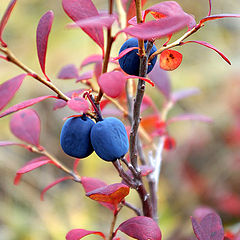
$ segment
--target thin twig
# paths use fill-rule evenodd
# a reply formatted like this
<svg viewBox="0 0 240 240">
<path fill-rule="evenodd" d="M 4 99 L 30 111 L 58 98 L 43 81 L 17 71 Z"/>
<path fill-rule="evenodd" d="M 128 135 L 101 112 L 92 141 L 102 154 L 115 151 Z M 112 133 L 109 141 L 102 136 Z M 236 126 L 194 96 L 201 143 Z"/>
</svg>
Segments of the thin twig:
<svg viewBox="0 0 240 240">
<path fill-rule="evenodd" d="M 156 56 L 160 54 L 165 50 L 172 48 L 176 46 L 180 46 L 181 45 L 183 40 L 184 40 L 190 36 L 194 33 L 198 31 L 202 26 L 205 26 L 203 25 L 197 25 L 197 26 L 185 33 L 185 34 L 175 41 L 174 42 L 167 45 L 165 45 L 160 48 L 149 57 L 148 62 L 149 62 Z"/>
<path fill-rule="evenodd" d="M 40 149 L 36 147 L 32 146 L 30 146 L 30 150 L 35 153 L 37 153 L 45 156 L 51 160 L 53 162 L 64 172 L 73 177 L 73 180 L 77 182 L 81 183 L 81 179 L 80 176 L 75 173 L 64 165 L 56 158 L 46 150 L 44 149 Z"/>
<path fill-rule="evenodd" d="M 142 214 L 140 210 L 140 209 L 137 208 L 131 204 L 125 201 L 125 202 L 122 203 L 123 205 L 129 208 L 135 212 L 137 216 L 141 216 Z"/>
<path fill-rule="evenodd" d="M 57 88 L 52 82 L 48 81 L 41 77 L 28 67 L 21 62 L 21 61 L 17 59 L 14 55 L 8 48 L 4 48 L 0 47 L 0 51 L 4 53 L 6 56 L 8 61 L 11 62 L 20 68 L 34 78 L 45 85 L 46 86 L 55 92 L 59 98 L 65 101 L 67 101 L 71 99 L 68 97 Z"/>
<path fill-rule="evenodd" d="M 121 206 L 117 209 L 118 210 L 114 212 L 114 214 L 110 229 L 109 238 L 109 240 L 112 240 L 113 239 L 115 234 L 114 233 L 114 228 L 116 223 L 117 217 L 119 213 L 123 206 L 124 205 L 119 205 Z"/>
</svg>

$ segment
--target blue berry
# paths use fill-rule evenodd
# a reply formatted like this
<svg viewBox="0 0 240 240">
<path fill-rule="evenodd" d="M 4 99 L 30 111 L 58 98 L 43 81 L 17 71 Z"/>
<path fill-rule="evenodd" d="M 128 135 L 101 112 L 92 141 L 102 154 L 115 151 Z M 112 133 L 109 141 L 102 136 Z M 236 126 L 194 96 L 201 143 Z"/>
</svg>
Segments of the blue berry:
<svg viewBox="0 0 240 240">
<path fill-rule="evenodd" d="M 134 75 L 139 76 L 139 70 L 140 60 L 138 54 L 138 49 L 135 49 L 125 55 L 121 58 L 119 60 L 120 67 L 121 67 L 123 71 L 130 75 Z M 131 47 L 138 47 L 138 39 L 136 38 L 130 38 L 124 43 L 120 49 L 119 54 L 124 50 Z M 149 66 L 148 67 L 147 73 L 149 73 L 153 68 L 156 62 L 157 58 L 157 56 L 155 56 L 151 61 Z M 155 45 L 154 44 L 150 52 L 150 55 L 152 55 L 157 49 Z M 144 46 L 147 47 L 147 41 L 145 41 Z"/>
<path fill-rule="evenodd" d="M 73 117 L 68 119 L 64 124 L 61 132 L 60 139 L 60 143 L 62 148 L 65 153 L 73 157 L 80 158 L 84 158 L 88 156 L 93 152 L 93 148 L 90 139 L 90 133 L 92 128 L 95 124 L 93 121 L 84 115 L 80 117 Z"/>
<path fill-rule="evenodd" d="M 125 155 L 127 153 L 129 146 L 128 138 L 126 130 L 124 125 L 119 119 L 112 117 L 108 117 L 110 118 L 107 118 L 102 121 L 97 122 L 92 128 L 91 133 L 91 142 L 94 149 L 97 155 L 104 160 L 109 161 L 114 161 Z"/>
</svg>

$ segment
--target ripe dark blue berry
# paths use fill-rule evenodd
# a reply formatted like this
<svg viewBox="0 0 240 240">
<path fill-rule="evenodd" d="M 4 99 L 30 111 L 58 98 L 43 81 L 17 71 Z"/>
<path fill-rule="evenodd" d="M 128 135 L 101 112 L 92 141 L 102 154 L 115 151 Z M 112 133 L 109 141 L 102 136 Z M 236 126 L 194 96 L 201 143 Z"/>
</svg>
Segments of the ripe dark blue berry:
<svg viewBox="0 0 240 240">
<path fill-rule="evenodd" d="M 60 143 L 62 148 L 65 153 L 73 157 L 80 158 L 84 158 L 88 156 L 93 152 L 93 148 L 90 139 L 90 134 L 91 130 L 95 123 L 90 119 L 84 115 L 80 117 L 73 117 L 68 119 L 64 124 L 61 132 L 60 139 Z"/>
<path fill-rule="evenodd" d="M 113 117 L 108 117 L 110 118 L 107 118 L 102 121 L 97 122 L 92 128 L 91 133 L 91 142 L 94 149 L 97 155 L 104 160 L 109 161 L 114 161 L 125 155 L 128 151 L 129 145 L 127 134 L 124 124 L 118 119 Z"/>
<path fill-rule="evenodd" d="M 125 55 L 121 58 L 119 60 L 120 67 L 121 67 L 123 71 L 130 75 L 134 75 L 139 76 L 139 69 L 140 61 L 137 49 L 135 49 Z M 138 39 L 136 38 L 130 38 L 124 43 L 120 49 L 119 54 L 124 50 L 131 47 L 138 47 Z M 151 61 L 149 66 L 148 67 L 147 73 L 149 73 L 153 68 L 156 62 L 157 58 L 157 56 L 155 56 Z M 152 55 L 157 49 L 155 45 L 154 44 L 150 52 L 150 55 Z M 145 49 L 147 46 L 147 42 L 144 43 Z"/>
</svg>

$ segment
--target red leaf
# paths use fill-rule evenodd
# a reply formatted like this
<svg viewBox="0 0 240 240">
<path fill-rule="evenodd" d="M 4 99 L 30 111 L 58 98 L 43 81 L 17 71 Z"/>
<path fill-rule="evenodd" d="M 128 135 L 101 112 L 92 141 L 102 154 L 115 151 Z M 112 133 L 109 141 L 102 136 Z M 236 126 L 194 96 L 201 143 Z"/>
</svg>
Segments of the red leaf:
<svg viewBox="0 0 240 240">
<path fill-rule="evenodd" d="M 96 54 L 92 55 L 91 55 L 84 59 L 82 63 L 81 64 L 80 68 L 84 67 L 85 66 L 93 63 L 102 62 L 103 58 L 102 55 Z"/>
<path fill-rule="evenodd" d="M 49 189 L 53 187 L 57 184 L 61 182 L 66 180 L 73 179 L 73 177 L 69 176 L 65 176 L 67 177 L 63 177 L 58 179 L 52 183 L 50 184 L 46 187 L 45 187 L 41 193 L 41 196 L 40 197 L 43 202 L 44 200 L 44 195 Z"/>
<path fill-rule="evenodd" d="M 167 150 L 171 150 L 175 148 L 176 144 L 176 143 L 175 139 L 169 136 L 166 136 L 164 140 L 164 149 Z"/>
<path fill-rule="evenodd" d="M 14 114 L 11 119 L 10 124 L 10 128 L 13 134 L 20 139 L 24 141 L 33 145 L 37 146 L 39 145 L 40 129 L 40 120 L 38 115 L 34 110 L 30 109 L 24 109 Z"/>
<path fill-rule="evenodd" d="M 119 32 L 125 32 L 125 33 L 137 38 L 142 39 L 149 40 L 167 37 L 172 34 L 178 31 L 179 31 L 185 27 L 189 24 L 189 16 L 185 15 L 177 15 L 175 16 L 167 17 L 159 19 L 160 20 L 155 20 L 132 26 L 126 28 Z"/>
<path fill-rule="evenodd" d="M 148 74 L 149 78 L 153 81 L 156 86 L 161 92 L 165 97 L 167 99 L 171 98 L 170 97 L 171 91 L 171 82 L 169 78 L 168 72 L 164 71 L 166 70 L 161 69 L 159 63 L 156 63 L 152 71 Z"/>
<path fill-rule="evenodd" d="M 70 109 L 76 112 L 83 113 L 87 112 L 89 108 L 89 104 L 88 101 L 81 97 L 74 97 L 68 101 L 67 104 Z"/>
<path fill-rule="evenodd" d="M 89 71 L 88 71 L 82 74 L 77 78 L 76 83 L 84 80 L 88 80 L 92 78 L 93 78 L 93 71 L 91 70 Z"/>
<path fill-rule="evenodd" d="M 95 178 L 83 177 L 81 178 L 81 182 L 86 193 L 90 192 L 96 189 L 107 186 L 108 185 L 104 182 L 100 180 Z M 116 210 L 115 209 L 114 205 L 109 203 L 99 201 L 99 203 L 105 207 L 106 207 L 112 211 Z"/>
<path fill-rule="evenodd" d="M 135 0 L 128 0 L 125 2 L 123 2 L 123 6 L 125 7 L 127 15 L 127 23 L 128 21 L 128 20 L 132 18 L 132 17 L 136 15 L 136 9 Z M 143 8 L 144 4 L 148 1 L 146 0 L 142 0 L 141 3 L 141 4 Z"/>
<path fill-rule="evenodd" d="M 191 96 L 196 95 L 200 93 L 200 90 L 197 88 L 186 88 L 188 89 L 183 89 L 176 91 L 171 94 L 171 100 L 174 104 L 175 103 L 180 100 L 184 98 L 190 97 Z"/>
<path fill-rule="evenodd" d="M 13 97 L 21 85 L 23 80 L 27 74 L 21 74 L 7 81 L 0 85 L 0 111 L 6 106 Z"/>
<path fill-rule="evenodd" d="M 60 71 L 57 76 L 57 78 L 62 79 L 73 79 L 78 78 L 78 71 L 77 67 L 73 64 L 69 64 L 65 66 L 60 70 Z"/>
<path fill-rule="evenodd" d="M 13 9 L 17 1 L 18 0 L 11 0 L 1 20 L 0 25 L 0 41 L 3 47 L 7 47 L 7 44 L 3 41 L 2 36 L 4 29 L 7 23 Z"/>
<path fill-rule="evenodd" d="M 173 1 L 166 1 L 159 3 L 152 6 L 145 10 L 144 17 L 144 21 L 146 17 L 146 16 L 149 12 L 152 14 L 155 19 L 159 19 L 163 17 L 167 17 L 179 15 L 185 16 L 189 18 L 189 22 L 188 24 L 189 28 L 191 28 L 196 25 L 196 23 L 194 17 L 184 12 L 180 5 L 177 2 Z"/>
<path fill-rule="evenodd" d="M 150 79 L 143 77 L 132 75 L 128 75 L 126 76 L 128 80 L 130 78 L 136 79 L 140 79 L 143 80 L 148 83 L 152 85 L 153 87 L 154 85 L 154 84 Z"/>
<path fill-rule="evenodd" d="M 207 215 L 201 220 L 200 225 L 197 221 L 197 220 L 192 217 L 192 223 L 194 232 L 196 236 L 199 240 L 223 240 L 224 236 L 224 231 L 220 217 L 215 213 L 211 213 Z"/>
<path fill-rule="evenodd" d="M 209 123 L 212 123 L 212 119 L 211 118 L 204 115 L 196 114 L 181 114 L 183 115 L 179 115 L 171 118 L 167 121 L 167 124 L 173 123 L 173 122 L 189 120 L 194 121 L 192 120 L 197 121 Z"/>
<path fill-rule="evenodd" d="M 131 47 L 129 48 L 128 48 L 122 51 L 119 55 L 119 56 L 112 59 L 112 60 L 116 61 L 114 60 L 118 60 L 124 56 L 128 53 L 135 49 L 139 49 L 139 47 Z"/>
<path fill-rule="evenodd" d="M 182 54 L 174 50 L 171 50 L 170 49 L 163 51 L 160 55 L 160 67 L 163 69 L 167 71 L 171 71 L 176 69 L 181 63 L 182 61 Z"/>
<path fill-rule="evenodd" d="M 21 178 L 22 174 L 24 174 L 33 170 L 39 167 L 49 163 L 52 163 L 52 161 L 46 157 L 44 156 L 40 157 L 39 157 L 32 160 L 28 162 L 21 168 L 17 171 L 14 181 L 14 183 L 16 186 L 19 182 Z"/>
<path fill-rule="evenodd" d="M 86 193 L 86 197 L 87 196 L 94 200 L 104 202 L 110 203 L 116 205 L 122 201 L 129 193 L 129 187 L 124 184 L 120 183 L 115 183 L 117 184 L 113 184 L 102 187 Z"/>
<path fill-rule="evenodd" d="M 40 20 L 37 27 L 36 37 L 37 45 L 37 49 L 39 62 L 41 67 L 42 71 L 48 80 L 49 80 L 45 72 L 45 67 L 46 55 L 48 40 L 49 34 L 51 30 L 54 15 L 52 11 L 49 11 L 43 15 Z"/>
<path fill-rule="evenodd" d="M 141 175 L 142 176 L 146 176 L 153 172 L 154 170 L 155 169 L 151 166 L 147 165 L 142 165 L 141 167 L 140 165 Z"/>
<path fill-rule="evenodd" d="M 212 15 L 211 14 L 212 5 L 211 0 L 209 0 L 209 11 L 208 16 Z"/>
<path fill-rule="evenodd" d="M 6 116 L 10 114 L 18 111 L 22 109 L 26 108 L 35 104 L 49 98 L 58 98 L 55 96 L 48 95 L 50 96 L 43 96 L 27 100 L 23 102 L 17 104 L 9 108 L 2 113 L 0 114 L 0 118 Z"/>
<path fill-rule="evenodd" d="M 102 101 L 101 99 L 100 105 L 100 109 L 103 110 L 107 105 L 108 104 L 112 102 L 108 99 L 103 99 Z"/>
<path fill-rule="evenodd" d="M 227 63 L 231 65 L 231 63 L 229 59 L 220 51 L 217 49 L 212 45 L 206 42 L 202 41 L 187 41 L 182 44 L 191 43 L 197 43 L 204 46 L 209 48 L 217 52 Z"/>
<path fill-rule="evenodd" d="M 65 107 L 67 104 L 67 102 L 61 99 L 57 99 L 54 104 L 53 109 L 54 110 L 55 110 Z M 65 92 L 66 97 L 67 95 L 70 99 L 74 93 L 75 94 L 79 95 L 85 91 L 85 89 L 80 89 L 76 90 L 73 90 L 66 93 Z"/>
<path fill-rule="evenodd" d="M 63 8 L 66 13 L 74 22 L 96 16 L 100 16 L 96 8 L 91 0 L 63 0 L 62 2 Z M 103 30 L 96 27 L 83 27 L 82 30 L 92 38 L 102 49 L 104 52 L 104 43 Z"/>
<path fill-rule="evenodd" d="M 113 72 L 108 72 L 101 75 L 100 76 L 98 80 L 98 83 L 102 91 L 107 95 L 113 98 L 119 97 L 122 93 L 125 88 L 126 78 L 124 74 L 122 72 L 118 71 L 111 71 Z"/>
<path fill-rule="evenodd" d="M 157 240 L 161 240 L 162 236 L 161 237 L 161 232 L 156 222 L 151 218 L 143 216 L 138 216 L 129 219 L 121 224 L 120 225 L 117 230 L 119 230 L 121 231 L 129 236 L 139 240 L 150 240 L 148 239 Z"/>
<path fill-rule="evenodd" d="M 83 229 L 74 229 L 70 231 L 69 231 L 66 236 L 66 240 L 77 240 L 81 239 L 86 236 L 92 234 L 101 236 L 104 239 L 106 239 L 104 234 L 102 232 L 90 231 Z"/>
<path fill-rule="evenodd" d="M 220 19 L 225 18 L 240 18 L 240 14 L 219 14 L 215 15 L 211 15 L 204 18 L 200 20 L 200 25 L 201 25 L 205 22 L 207 21 Z"/>
<path fill-rule="evenodd" d="M 100 29 L 104 28 L 102 27 L 110 28 L 116 19 L 116 17 L 115 15 L 103 14 L 98 14 L 100 15 L 89 17 L 90 18 L 86 18 L 76 21 L 75 22 L 75 23 L 68 24 L 68 27 L 73 28 L 78 28 L 76 27 L 85 28 L 94 27 Z"/>
</svg>

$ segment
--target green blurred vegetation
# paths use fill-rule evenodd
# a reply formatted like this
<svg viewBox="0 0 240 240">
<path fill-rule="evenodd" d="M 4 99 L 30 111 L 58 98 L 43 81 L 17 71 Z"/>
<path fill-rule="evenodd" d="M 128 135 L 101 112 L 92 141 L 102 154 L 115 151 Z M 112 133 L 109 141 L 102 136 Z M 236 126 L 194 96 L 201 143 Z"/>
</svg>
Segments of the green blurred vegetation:
<svg viewBox="0 0 240 240">
<path fill-rule="evenodd" d="M 216 53 L 199 45 L 192 44 L 186 45 L 178 49 L 184 56 L 182 65 L 176 70 L 170 73 L 174 90 L 189 87 L 197 87 L 201 90 L 201 94 L 182 101 L 170 112 L 170 116 L 186 112 L 193 112 L 210 116 L 215 121 L 211 125 L 194 122 L 181 122 L 173 124 L 169 130 L 171 134 L 177 141 L 177 148 L 164 154 L 164 161 L 159 189 L 159 222 L 164 238 L 170 237 L 173 232 L 179 230 L 185 234 L 192 234 L 191 225 L 189 217 L 197 206 L 204 204 L 214 208 L 214 202 L 209 202 L 194 192 L 194 187 L 184 179 L 181 170 L 183 162 L 187 162 L 209 182 L 211 191 L 217 194 L 224 188 L 230 189 L 240 196 L 240 180 L 239 145 L 231 147 L 224 140 L 225 132 L 238 121 L 231 104 L 240 104 L 240 24 L 238 18 L 207 22 L 205 27 L 190 39 L 206 41 L 214 45 L 228 56 L 232 63 L 232 67 L 228 65 Z M 37 156 L 17 147 L 5 147 L 0 149 L 0 240 L 52 240 L 63 239 L 68 230 L 75 228 L 85 228 L 89 230 L 100 230 L 107 234 L 109 230 L 112 217 L 111 212 L 84 196 L 84 192 L 79 184 L 69 181 L 60 184 L 47 192 L 44 202 L 40 201 L 40 192 L 47 185 L 62 176 L 62 172 L 52 166 L 44 166 L 24 176 L 19 186 L 13 186 L 13 180 L 16 172 L 23 164 Z M 70 80 L 62 81 L 56 79 L 57 72 L 66 64 L 73 63 L 79 66 L 82 60 L 90 54 L 101 53 L 99 47 L 81 30 L 68 30 L 66 26 L 70 21 L 63 11 L 59 0 L 44 1 L 40 0 L 24 0 L 18 2 L 4 32 L 4 37 L 10 48 L 19 59 L 36 72 L 41 73 L 36 54 L 35 33 L 38 21 L 43 14 L 50 9 L 54 10 L 55 16 L 52 31 L 50 35 L 47 56 L 46 71 L 54 83 L 65 92 L 74 89 L 82 87 Z M 70 167 L 74 164 L 72 159 L 63 153 L 59 145 L 59 134 L 63 123 L 62 119 L 68 115 L 69 111 L 62 109 L 55 112 L 51 111 L 53 100 L 47 100 L 34 106 L 41 118 L 42 125 L 41 144 Z M 82 161 L 79 166 L 79 171 L 82 176 L 97 177 L 110 184 L 120 180 L 112 165 L 98 159 L 94 154 Z M 20 89 L 8 106 L 33 97 L 50 94 L 51 90 L 27 76 Z M 178 2 L 185 11 L 194 15 L 197 21 L 206 15 L 208 11 L 208 0 L 183 0 Z M 236 0 L 214 0 L 213 5 L 213 13 L 240 13 L 240 2 Z M 0 84 L 22 72 L 20 69 L 0 59 Z M 11 133 L 9 129 L 10 116 L 0 120 L 0 140 L 18 141 Z M 148 87 L 147 91 L 153 98 L 158 107 L 162 108 L 163 98 L 156 89 Z M 232 216 L 225 212 L 221 212 L 224 222 L 230 225 L 239 222 L 240 216 Z M 123 209 L 119 216 L 118 224 L 134 215 L 129 209 Z M 120 36 L 113 47 L 112 56 L 116 56 L 125 37 Z M 137 195 L 132 190 L 126 201 L 140 205 Z M 102 10 L 106 9 L 106 0 L 93 1 Z M 0 15 L 1 17 L 9 1 L 5 0 L 0 3 Z M 160 1 L 148 1 L 147 7 Z M 163 41 L 159 40 L 156 44 L 160 46 Z M 99 239 L 91 236 L 87 239 Z"/>
</svg>

